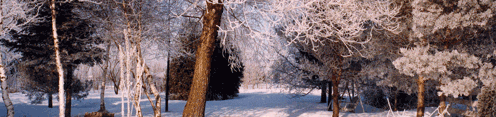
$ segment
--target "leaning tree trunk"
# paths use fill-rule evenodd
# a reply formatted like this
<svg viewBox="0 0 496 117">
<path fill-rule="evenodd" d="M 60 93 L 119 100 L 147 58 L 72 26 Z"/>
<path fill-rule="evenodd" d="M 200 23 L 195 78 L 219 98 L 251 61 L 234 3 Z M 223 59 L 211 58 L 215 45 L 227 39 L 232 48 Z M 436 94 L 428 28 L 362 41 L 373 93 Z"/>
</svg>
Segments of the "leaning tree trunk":
<svg viewBox="0 0 496 117">
<path fill-rule="evenodd" d="M 340 82 L 341 71 L 342 70 L 338 69 L 337 68 L 336 73 L 333 74 L 332 80 L 333 86 L 332 86 L 333 91 L 332 96 L 333 94 L 333 117 L 338 117 L 339 115 L 339 93 L 338 86 Z"/>
<path fill-rule="evenodd" d="M 149 85 L 151 92 L 154 96 L 155 97 L 155 101 L 154 105 L 152 102 L 153 111 L 154 109 L 154 116 L 156 117 L 160 117 L 161 115 L 161 99 L 159 93 L 159 92 L 156 87 L 155 83 L 153 81 L 153 77 L 151 75 L 147 66 L 144 66 L 146 77 L 145 77 L 147 81 L 147 82 Z"/>
<path fill-rule="evenodd" d="M 14 107 L 12 102 L 9 97 L 8 86 L 7 82 L 7 78 L 5 74 L 5 68 L 2 63 L 1 56 L 0 57 L 0 77 L 2 92 L 2 98 L 4 102 L 5 106 L 7 109 L 7 117 L 14 117 Z M 1 12 L 1 7 L 0 10 Z"/>
<path fill-rule="evenodd" d="M 211 57 L 213 53 L 215 45 L 215 39 L 217 38 L 218 30 L 218 26 L 220 25 L 221 17 L 223 10 L 223 6 L 222 4 L 214 4 L 210 2 L 207 2 L 207 8 L 204 15 L 203 22 L 202 20 L 203 26 L 202 33 L 200 38 L 200 42 L 201 41 L 196 54 L 196 60 L 194 73 L 193 80 L 190 90 L 188 98 L 183 114 L 184 117 L 202 117 L 204 116 L 206 100 L 206 96 L 208 85 L 210 73 L 211 63 Z M 218 0 L 219 3 L 221 3 L 221 0 Z"/>
<path fill-rule="evenodd" d="M 439 114 L 440 117 L 444 117 L 444 113 L 446 112 L 444 112 L 446 108 L 446 97 L 443 93 L 440 97 L 439 95 L 440 100 L 439 109 L 438 108 Z"/>
<path fill-rule="evenodd" d="M 419 75 L 417 83 L 418 85 L 418 94 L 417 111 L 417 117 L 422 117 L 424 114 L 425 108 L 424 104 L 425 88 L 425 83 L 424 85 L 425 81 L 424 79 L 421 75 L 420 77 Z"/>
<path fill-rule="evenodd" d="M 58 42 L 58 37 L 56 25 L 56 17 L 55 4 L 55 0 L 51 0 L 50 7 L 51 11 L 52 29 L 54 44 L 55 55 L 57 72 L 58 72 L 59 82 L 59 117 L 65 117 L 65 103 L 63 99 L 64 99 L 64 74 L 62 66 L 61 61 Z"/>
</svg>

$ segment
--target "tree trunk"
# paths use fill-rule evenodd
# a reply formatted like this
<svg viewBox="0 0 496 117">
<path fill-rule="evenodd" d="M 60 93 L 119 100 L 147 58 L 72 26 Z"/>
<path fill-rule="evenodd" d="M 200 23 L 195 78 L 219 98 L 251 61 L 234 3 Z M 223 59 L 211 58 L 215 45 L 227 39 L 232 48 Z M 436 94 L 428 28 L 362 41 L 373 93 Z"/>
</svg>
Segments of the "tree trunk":
<svg viewBox="0 0 496 117">
<path fill-rule="evenodd" d="M 98 112 L 107 112 L 105 108 L 104 96 L 105 92 L 105 83 L 106 79 L 105 81 L 106 78 L 101 79 L 103 80 L 101 86 L 100 102 L 100 110 L 99 108 Z M 106 73 L 104 70 L 104 74 Z"/>
<path fill-rule="evenodd" d="M 327 102 L 326 97 L 327 85 L 327 81 L 323 80 L 325 81 L 322 81 L 321 86 L 322 91 L 321 92 L 321 99 L 320 103 L 326 103 Z"/>
<path fill-rule="evenodd" d="M 4 102 L 5 106 L 7 109 L 7 117 L 14 117 L 14 107 L 12 102 L 9 97 L 8 86 L 7 82 L 7 78 L 5 74 L 5 69 L 2 63 L 1 56 L 0 59 L 0 77 L 2 92 L 2 98 Z"/>
<path fill-rule="evenodd" d="M 446 97 L 443 93 L 440 97 L 439 95 L 440 100 L 439 109 L 438 108 L 439 112 L 439 116 L 441 117 L 444 117 L 444 112 L 446 108 Z"/>
<path fill-rule="evenodd" d="M 53 93 L 49 92 L 51 93 L 48 93 L 48 108 L 53 108 Z"/>
<path fill-rule="evenodd" d="M 65 110 L 64 93 L 65 95 L 64 88 L 64 74 L 62 66 L 61 61 L 58 42 L 58 37 L 56 25 L 56 15 L 55 4 L 55 0 L 51 0 L 50 7 L 51 11 L 52 29 L 54 44 L 54 45 L 56 64 L 59 80 L 59 117 L 65 117 Z"/>
<path fill-rule="evenodd" d="M 422 117 L 424 114 L 425 109 L 424 102 L 425 89 L 424 84 L 425 86 L 424 82 L 425 82 L 423 77 L 419 75 L 417 83 L 418 85 L 418 93 L 417 97 L 418 95 L 417 112 L 417 117 Z"/>
<path fill-rule="evenodd" d="M 119 71 L 120 76 L 119 85 L 119 89 L 124 89 L 125 85 L 125 84 L 124 80 L 125 82 L 124 74 L 125 70 L 123 69 L 125 69 L 124 62 L 124 53 L 123 49 L 120 45 L 116 43 L 117 46 L 119 50 L 119 54 L 118 59 L 119 57 L 119 61 L 120 73 Z M 121 93 L 121 116 L 124 117 L 125 115 L 124 111 L 125 107 L 124 106 L 125 103 L 124 96 L 125 93 Z"/>
<path fill-rule="evenodd" d="M 138 58 L 137 59 L 136 67 L 135 69 L 136 71 L 134 75 L 135 75 L 136 81 L 135 89 L 134 100 L 133 100 L 135 104 L 134 104 L 136 111 L 136 116 L 141 117 L 142 117 L 142 113 L 140 101 L 142 92 L 141 93 L 143 84 L 142 80 L 142 76 L 144 69 L 144 64 L 142 60 Z M 137 50 L 138 56 L 141 52 L 140 51 L 139 45 L 140 47 L 139 42 L 136 43 L 139 44 L 135 46 L 139 48 Z"/>
<path fill-rule="evenodd" d="M 202 117 L 204 116 L 206 100 L 206 96 L 209 80 L 211 64 L 211 57 L 213 53 L 215 46 L 215 41 L 217 37 L 218 31 L 218 26 L 220 26 L 221 17 L 223 10 L 223 4 L 214 4 L 210 2 L 207 2 L 207 8 L 204 15 L 203 22 L 202 20 L 203 26 L 202 33 L 200 38 L 200 42 L 201 41 L 196 54 L 196 59 L 193 80 L 190 90 L 188 98 L 183 114 L 184 117 Z M 223 1 L 219 0 L 217 1 L 220 3 Z"/>
<path fill-rule="evenodd" d="M 2 91 L 2 98 L 4 102 L 5 106 L 7 110 L 7 117 L 14 117 L 14 107 L 12 102 L 9 97 L 8 86 L 7 82 L 7 78 L 5 74 L 5 66 L 3 66 L 2 59 L 1 55 L 0 57 L 0 79 Z M 0 32 L 3 32 L 3 14 L 1 6 L 0 9 Z M 3 0 L 0 0 L 0 7 L 3 3 Z M 1 34 L 0 36 L 2 36 Z"/>
<path fill-rule="evenodd" d="M 166 84 L 165 89 L 166 87 L 165 92 L 165 112 L 166 112 L 170 111 L 168 109 L 169 93 L 169 71 L 170 61 L 169 52 L 171 51 L 168 51 L 167 65 L 166 74 Z"/>
<path fill-rule="evenodd" d="M 65 100 L 66 100 L 65 106 L 66 104 L 65 115 L 67 117 L 71 117 L 71 107 L 72 103 L 71 105 L 73 90 L 72 92 L 73 75 L 74 70 L 73 66 L 68 65 L 66 70 L 67 74 L 66 85 L 66 90 L 65 92 L 66 96 Z"/>
<path fill-rule="evenodd" d="M 338 86 L 340 82 L 341 71 L 342 70 L 338 69 L 337 68 L 336 73 L 333 74 L 332 82 L 333 84 L 333 117 L 338 117 L 339 115 L 339 93 Z"/>
<path fill-rule="evenodd" d="M 108 112 L 105 107 L 104 95 L 105 95 L 106 79 L 107 79 L 109 75 L 108 74 L 109 60 L 106 60 L 103 67 L 104 67 L 103 70 L 103 75 L 101 87 L 100 102 L 100 109 L 97 111 L 100 112 L 107 113 Z M 110 56 L 110 51 L 111 43 L 112 42 L 108 41 L 107 46 L 106 51 L 107 49 L 107 55 Z"/>
<path fill-rule="evenodd" d="M 67 88 L 66 93 L 65 91 L 66 96 L 65 101 L 66 99 L 65 108 L 66 106 L 65 111 L 65 117 L 70 117 L 71 113 L 71 99 L 72 97 L 71 92 L 71 88 L 70 86 L 68 87 Z"/>
<path fill-rule="evenodd" d="M 154 83 L 152 78 L 153 78 L 150 74 L 148 67 L 145 66 L 145 74 L 147 74 L 146 78 L 149 85 L 150 85 L 150 89 L 155 98 L 156 103 L 151 105 L 156 107 L 152 108 L 154 109 L 154 116 L 156 117 L 160 117 L 161 115 L 161 99 L 159 93 L 159 92 L 156 87 Z"/>
<path fill-rule="evenodd" d="M 327 93 L 328 93 L 327 99 L 328 97 L 327 101 L 328 99 L 327 104 L 328 106 L 327 111 L 331 111 L 332 109 L 332 104 L 331 106 L 332 98 L 332 85 L 333 87 L 332 82 L 327 82 L 329 81 L 325 82 L 327 83 L 328 90 L 329 89 Z"/>
<path fill-rule="evenodd" d="M 395 87 L 394 100 L 394 111 L 397 111 L 397 107 L 398 99 L 399 90 L 396 88 Z"/>
</svg>

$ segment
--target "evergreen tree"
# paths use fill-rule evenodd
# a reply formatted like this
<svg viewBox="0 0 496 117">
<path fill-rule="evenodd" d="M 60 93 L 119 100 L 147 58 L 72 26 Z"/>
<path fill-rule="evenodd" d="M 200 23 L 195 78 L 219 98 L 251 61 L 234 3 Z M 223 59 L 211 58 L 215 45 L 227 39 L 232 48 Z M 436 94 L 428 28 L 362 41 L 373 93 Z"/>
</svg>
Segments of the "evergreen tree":
<svg viewBox="0 0 496 117">
<path fill-rule="evenodd" d="M 101 39 L 94 36 L 95 29 L 88 19 L 82 19 L 72 12 L 77 8 L 78 1 L 72 1 L 70 2 L 62 2 L 56 3 L 56 10 L 57 12 L 56 17 L 60 48 L 61 56 L 61 60 L 63 65 L 65 80 L 64 86 L 66 93 L 66 110 L 65 115 L 70 117 L 71 97 L 76 96 L 73 98 L 81 99 L 87 95 L 87 88 L 90 86 L 74 78 L 73 72 L 79 64 L 93 65 L 96 63 L 100 63 L 104 57 L 104 50 L 97 45 L 103 43 Z M 39 18 L 46 19 L 38 23 L 27 25 L 25 30 L 19 32 L 15 31 L 10 32 L 12 36 L 12 40 L 3 39 L 1 40 L 2 44 L 11 49 L 11 51 L 18 52 L 22 55 L 21 59 L 26 67 L 26 71 L 34 71 L 32 72 L 27 72 L 33 77 L 28 77 L 35 85 L 29 89 L 38 88 L 36 89 L 43 89 L 44 86 L 45 89 L 54 88 L 58 83 L 53 76 L 57 73 L 55 69 L 55 60 L 51 21 L 51 14 L 48 2 L 50 1 L 45 1 L 46 3 L 41 6 L 37 9 Z M 49 93 L 52 90 L 31 90 L 36 92 L 40 91 L 44 93 Z"/>
<path fill-rule="evenodd" d="M 217 39 L 216 45 L 212 57 L 212 63 L 210 74 L 210 78 L 207 92 L 206 97 L 207 100 L 221 100 L 230 99 L 237 96 L 237 93 L 239 93 L 239 88 L 241 84 L 242 73 L 244 69 L 243 68 L 237 69 L 232 70 L 228 59 L 228 53 L 225 53 Z M 195 57 L 191 55 L 192 56 L 182 56 L 172 59 L 171 64 L 170 73 L 170 88 L 171 94 L 176 94 L 171 99 L 177 99 L 184 100 L 188 99 L 188 96 L 192 82 L 194 70 L 195 61 Z M 194 35 L 185 35 L 187 36 L 180 40 L 185 44 L 183 50 L 188 52 L 195 53 L 198 43 L 194 40 L 198 37 Z"/>
<path fill-rule="evenodd" d="M 212 62 L 209 85 L 207 92 L 207 100 L 221 100 L 230 99 L 237 96 L 237 93 L 239 93 L 239 88 L 242 81 L 241 80 L 242 76 L 243 68 L 237 69 L 232 69 L 229 65 L 229 61 L 227 57 L 229 57 L 228 53 L 223 52 L 222 48 L 220 46 L 220 42 L 216 42 L 216 46 L 214 50 L 214 52 L 212 56 Z"/>
</svg>

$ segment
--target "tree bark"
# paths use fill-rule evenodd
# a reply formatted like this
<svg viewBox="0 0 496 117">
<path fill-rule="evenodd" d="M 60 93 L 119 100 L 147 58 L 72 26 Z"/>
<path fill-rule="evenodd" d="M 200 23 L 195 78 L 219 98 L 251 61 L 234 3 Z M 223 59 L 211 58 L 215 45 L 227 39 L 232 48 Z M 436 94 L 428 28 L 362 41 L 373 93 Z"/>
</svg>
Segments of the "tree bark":
<svg viewBox="0 0 496 117">
<path fill-rule="evenodd" d="M 103 73 L 103 77 L 101 83 L 102 81 L 101 85 L 100 102 L 100 110 L 99 108 L 98 112 L 107 113 L 107 111 L 105 107 L 104 95 L 105 95 L 106 80 L 108 77 L 109 76 L 108 73 L 109 61 L 111 60 L 106 60 L 104 64 Z M 110 48 L 111 44 L 110 41 L 106 41 L 108 42 L 107 45 L 107 55 L 110 56 Z"/>
<path fill-rule="evenodd" d="M 100 99 L 100 110 L 99 108 L 98 112 L 107 112 L 105 108 L 104 96 L 105 92 L 105 83 L 106 79 L 105 81 L 106 78 L 101 79 L 103 80 L 101 84 L 101 88 Z M 106 73 L 104 70 L 104 74 Z"/>
<path fill-rule="evenodd" d="M 339 93 L 338 86 L 340 82 L 341 70 L 339 69 L 337 69 L 333 75 L 332 81 L 333 85 L 333 117 L 338 117 L 339 115 Z"/>
<path fill-rule="evenodd" d="M 51 93 L 48 93 L 48 108 L 53 108 L 53 93 L 49 92 Z"/>
<path fill-rule="evenodd" d="M 65 117 L 65 110 L 64 93 L 65 95 L 64 88 L 64 74 L 62 66 L 61 61 L 58 42 L 58 37 L 56 25 L 56 15 L 55 4 L 55 0 L 51 0 L 50 7 L 51 11 L 52 29 L 52 34 L 54 42 L 55 57 L 56 61 L 56 66 L 58 74 L 59 80 L 59 117 Z"/>
<path fill-rule="evenodd" d="M 5 106 L 7 110 L 7 117 L 14 117 L 14 107 L 12 102 L 10 99 L 8 89 L 7 78 L 5 74 L 5 66 L 3 66 L 2 59 L 1 55 L 0 58 L 0 79 L 2 91 L 2 98 L 4 102 Z M 3 14 L 2 10 L 4 10 L 0 7 L 0 28 L 0 32 L 3 32 Z M 0 6 L 2 5 L 3 4 L 3 0 L 0 0 Z M 2 36 L 1 34 L 0 36 Z"/>
<path fill-rule="evenodd" d="M 169 111 L 168 107 L 169 95 L 169 75 L 170 61 L 169 52 L 171 51 L 168 51 L 167 65 L 166 74 L 166 84 L 165 89 L 166 87 L 165 92 L 165 112 L 168 112 Z"/>
<path fill-rule="evenodd" d="M 5 68 L 2 63 L 1 56 L 0 59 L 0 77 L 2 92 L 2 98 L 4 102 L 5 106 L 7 109 L 7 117 L 14 117 L 14 107 L 12 102 L 9 97 L 9 93 L 8 89 L 7 78 L 5 74 Z M 1 8 L 0 10 L 1 12 Z"/>
<path fill-rule="evenodd" d="M 395 89 L 394 98 L 394 111 L 397 111 L 397 106 L 398 100 L 399 90 L 397 88 L 393 88 Z"/>
<path fill-rule="evenodd" d="M 326 84 L 327 82 L 327 86 L 329 90 L 327 92 L 328 94 L 327 99 L 328 97 L 327 101 L 328 99 L 327 104 L 328 106 L 327 111 L 331 111 L 332 109 L 332 104 L 331 106 L 332 98 L 332 85 L 333 87 L 332 82 L 328 82 L 327 80 Z"/>
<path fill-rule="evenodd" d="M 423 77 L 419 75 L 417 83 L 418 85 L 418 93 L 417 97 L 418 95 L 417 108 L 417 117 L 422 117 L 424 114 L 425 108 L 424 103 L 425 89 L 424 85 L 425 86 L 424 82 L 425 82 Z"/>
<path fill-rule="evenodd" d="M 321 87 L 322 91 L 321 92 L 321 99 L 320 103 L 326 103 L 327 102 L 326 97 L 327 86 L 327 82 L 325 79 L 323 82 L 322 80 Z"/>
<path fill-rule="evenodd" d="M 206 96 L 209 80 L 211 64 L 211 57 L 213 53 L 215 46 L 215 41 L 217 37 L 218 31 L 218 26 L 220 25 L 221 17 L 223 10 L 223 4 L 214 4 L 210 2 L 207 2 L 207 8 L 204 15 L 203 22 L 202 20 L 203 26 L 202 33 L 200 39 L 200 44 L 197 51 L 196 56 L 195 68 L 194 72 L 193 81 L 190 90 L 188 98 L 183 114 L 184 117 L 202 117 L 204 116 L 206 100 Z M 222 1 L 218 0 L 218 3 L 222 3 Z"/>
<path fill-rule="evenodd" d="M 65 112 L 65 116 L 67 117 L 71 117 L 71 106 L 72 98 L 73 90 L 72 92 L 73 75 L 74 70 L 73 66 L 69 65 L 68 65 L 66 70 L 67 74 L 66 79 L 67 77 L 66 82 L 66 90 L 65 92 L 66 96 L 65 101 L 66 99 L 65 107 L 66 105 Z"/>
<path fill-rule="evenodd" d="M 66 99 L 65 104 L 65 108 L 66 106 L 65 111 L 65 117 L 72 117 L 70 116 L 71 114 L 71 99 L 72 97 L 71 92 L 71 88 L 70 86 L 68 87 L 67 88 L 66 93 L 65 91 L 66 96 L 65 101 Z"/>
<path fill-rule="evenodd" d="M 444 117 L 444 112 L 446 108 L 446 97 L 443 93 L 440 97 L 439 95 L 440 100 L 439 109 L 438 108 L 439 112 L 439 116 L 441 117 Z"/>
<path fill-rule="evenodd" d="M 119 50 L 119 57 L 118 55 L 119 60 L 120 72 L 119 71 L 120 78 L 119 83 L 120 81 L 119 85 L 119 89 L 124 89 L 125 85 L 124 82 L 125 84 L 124 80 L 125 82 L 124 74 L 125 70 L 123 69 L 125 69 L 124 62 L 124 53 L 123 49 L 120 45 L 116 43 L 117 46 Z M 125 116 L 124 109 L 125 108 L 124 105 L 125 104 L 124 95 L 126 93 L 121 93 L 121 116 L 123 117 Z"/>
<path fill-rule="evenodd" d="M 155 98 L 155 104 L 152 103 L 152 105 L 154 112 L 154 116 L 156 117 L 160 117 L 161 115 L 161 99 L 159 93 L 159 92 L 156 87 L 153 81 L 153 77 L 150 74 L 148 67 L 145 66 L 145 74 L 147 74 L 146 78 L 149 85 L 150 85 L 150 89 Z"/>
</svg>

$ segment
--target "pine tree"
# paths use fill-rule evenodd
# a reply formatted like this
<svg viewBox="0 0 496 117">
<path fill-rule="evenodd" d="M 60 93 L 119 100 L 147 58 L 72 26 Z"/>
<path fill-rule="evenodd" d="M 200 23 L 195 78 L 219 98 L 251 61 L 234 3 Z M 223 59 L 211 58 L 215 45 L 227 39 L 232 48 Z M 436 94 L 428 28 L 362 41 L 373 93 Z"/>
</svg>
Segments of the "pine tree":
<svg viewBox="0 0 496 117">
<path fill-rule="evenodd" d="M 82 19 L 72 12 L 77 7 L 77 1 L 73 1 L 71 2 L 64 2 L 56 3 L 56 22 L 60 51 L 62 65 L 65 72 L 64 74 L 65 78 L 64 88 L 66 96 L 66 105 L 65 115 L 70 117 L 71 97 L 76 96 L 74 98 L 80 99 L 86 96 L 85 92 L 89 86 L 79 80 L 72 78 L 74 77 L 73 73 L 77 66 L 80 64 L 94 65 L 96 63 L 101 63 L 102 59 L 104 59 L 104 49 L 96 46 L 104 42 L 99 38 L 94 37 L 93 33 L 95 32 L 92 24 L 86 19 Z M 10 32 L 12 36 L 11 40 L 2 39 L 2 44 L 14 51 L 22 54 L 21 59 L 28 68 L 32 70 L 38 70 L 36 74 L 30 74 L 37 80 L 33 80 L 37 85 L 33 86 L 46 86 L 39 84 L 48 82 L 58 84 L 58 81 L 53 81 L 48 77 L 46 75 L 51 74 L 58 74 L 51 66 L 55 66 L 54 45 L 52 30 L 51 23 L 52 18 L 50 17 L 52 13 L 50 10 L 49 4 L 45 3 L 38 10 L 38 17 L 46 19 L 41 22 L 27 25 L 25 30 L 19 32 L 15 31 Z M 47 74 L 43 77 L 35 78 L 40 74 Z"/>
<path fill-rule="evenodd" d="M 222 48 L 220 46 L 220 42 L 217 41 L 216 44 L 217 45 L 214 50 L 214 52 L 212 56 L 212 65 L 210 73 L 210 79 L 208 87 L 207 96 L 207 100 L 221 100 L 230 99 L 237 96 L 237 93 L 239 93 L 239 88 L 241 84 L 241 77 L 243 76 L 242 71 L 243 73 L 243 68 L 235 69 L 233 69 L 233 71 L 229 65 L 229 61 L 227 57 L 229 57 L 228 53 L 223 52 Z"/>
<path fill-rule="evenodd" d="M 244 69 L 243 68 L 235 69 L 231 69 L 228 57 L 228 53 L 224 51 L 220 44 L 219 40 L 217 39 L 215 48 L 212 57 L 212 64 L 210 74 L 210 79 L 206 96 L 206 100 L 221 100 L 230 99 L 237 96 L 237 93 L 239 93 L 239 88 L 241 84 L 242 73 Z M 177 99 L 184 100 L 188 99 L 188 93 L 190 90 L 191 85 L 193 76 L 195 60 L 195 56 L 179 56 L 181 57 L 174 58 L 171 62 L 170 74 L 171 80 L 170 88 L 172 93 L 177 95 L 172 98 Z M 186 45 L 183 48 L 184 51 L 191 51 L 192 53 L 196 52 L 196 48 L 198 45 L 195 40 L 198 37 L 194 35 L 187 35 L 185 38 L 180 40 Z"/>
</svg>

